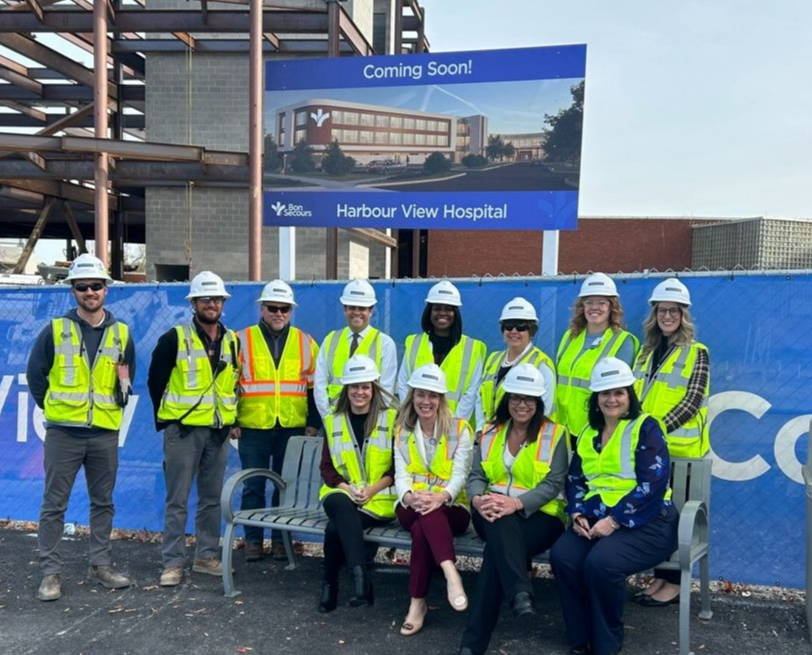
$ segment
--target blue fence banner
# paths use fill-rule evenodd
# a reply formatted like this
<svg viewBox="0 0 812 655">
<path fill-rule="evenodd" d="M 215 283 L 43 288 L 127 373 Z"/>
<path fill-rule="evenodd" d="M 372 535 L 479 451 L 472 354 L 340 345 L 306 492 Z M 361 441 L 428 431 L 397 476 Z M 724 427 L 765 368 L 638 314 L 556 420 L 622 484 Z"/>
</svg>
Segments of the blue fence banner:
<svg viewBox="0 0 812 655">
<path fill-rule="evenodd" d="M 266 61 L 264 183 L 264 221 L 266 225 L 430 229 L 522 230 L 575 229 L 577 220 L 586 53 L 585 45 L 356 58 Z"/>
<path fill-rule="evenodd" d="M 691 292 L 698 339 L 709 348 L 711 364 L 711 393 L 709 415 L 714 473 L 711 507 L 711 568 L 713 576 L 740 582 L 803 587 L 805 554 L 802 524 L 806 504 L 800 464 L 807 459 L 812 390 L 812 344 L 807 335 L 812 316 L 812 273 L 738 274 L 680 274 Z M 34 404 L 26 385 L 26 362 L 35 338 L 52 320 L 74 306 L 66 287 L 0 289 L 0 475 L 0 517 L 22 520 L 38 519 L 43 486 L 42 445 L 45 434 L 42 411 Z M 156 530 L 162 529 L 165 493 L 162 465 L 162 434 L 156 433 L 146 382 L 152 349 L 163 332 L 191 317 L 184 284 L 113 285 L 106 304 L 116 317 L 128 323 L 136 343 L 138 371 L 120 435 L 120 464 L 115 494 L 115 527 Z M 462 294 L 465 333 L 486 343 L 489 350 L 504 348 L 497 319 L 504 302 L 521 295 L 536 306 L 541 322 L 535 343 L 553 356 L 568 323 L 581 278 L 553 278 L 505 278 L 455 281 Z M 402 358 L 405 336 L 418 331 L 430 281 L 374 282 L 378 299 L 371 322 L 394 338 Z M 328 331 L 345 324 L 339 301 L 341 282 L 293 283 L 297 304 L 293 322 L 321 342 Z M 616 276 L 629 329 L 638 334 L 649 310 L 647 300 L 660 276 Z M 257 300 L 262 284 L 236 283 L 226 285 L 232 296 L 225 306 L 224 324 L 237 330 L 258 321 Z M 67 521 L 87 525 L 89 508 L 84 479 L 80 473 L 67 513 Z M 240 468 L 235 448 L 229 458 L 229 474 Z M 190 511 L 189 532 L 193 532 L 194 509 Z"/>
</svg>

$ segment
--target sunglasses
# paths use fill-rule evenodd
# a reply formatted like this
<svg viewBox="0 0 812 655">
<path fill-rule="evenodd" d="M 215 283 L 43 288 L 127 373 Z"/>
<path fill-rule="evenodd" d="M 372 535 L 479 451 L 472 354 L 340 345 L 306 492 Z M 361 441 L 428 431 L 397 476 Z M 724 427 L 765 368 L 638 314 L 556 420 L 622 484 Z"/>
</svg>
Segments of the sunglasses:
<svg viewBox="0 0 812 655">
<path fill-rule="evenodd" d="M 264 304 L 263 306 L 269 313 L 274 314 L 286 314 L 290 312 L 291 308 L 290 306 L 278 306 L 274 305 Z"/>
<path fill-rule="evenodd" d="M 508 321 L 502 323 L 502 327 L 503 331 L 511 331 L 515 329 L 519 332 L 524 332 L 529 331 L 530 327 L 529 323 L 523 322 L 516 322 Z"/>
<path fill-rule="evenodd" d="M 73 285 L 73 289 L 81 293 L 88 292 L 86 291 L 90 290 L 97 292 L 106 287 L 105 283 L 101 282 L 94 282 L 92 283 L 76 283 Z"/>
<path fill-rule="evenodd" d="M 221 297 L 200 297 L 195 299 L 202 304 L 207 304 L 211 303 L 216 304 L 223 304 L 225 298 Z"/>
</svg>

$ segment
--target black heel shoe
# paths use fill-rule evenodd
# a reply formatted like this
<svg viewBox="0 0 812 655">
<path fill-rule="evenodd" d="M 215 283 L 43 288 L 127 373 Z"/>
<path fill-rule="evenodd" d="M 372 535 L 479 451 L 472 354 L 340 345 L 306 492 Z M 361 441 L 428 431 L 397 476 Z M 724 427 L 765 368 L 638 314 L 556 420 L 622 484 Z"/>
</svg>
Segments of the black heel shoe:
<svg viewBox="0 0 812 655">
<path fill-rule="evenodd" d="M 512 615 L 517 618 L 527 616 L 536 616 L 536 611 L 534 607 L 533 598 L 529 592 L 524 591 L 516 594 L 511 603 Z"/>
<path fill-rule="evenodd" d="M 338 586 L 337 582 L 332 583 L 324 581 L 322 585 L 321 593 L 318 605 L 318 613 L 329 613 L 336 609 L 338 597 Z"/>
<path fill-rule="evenodd" d="M 349 601 L 349 605 L 353 607 L 358 607 L 366 605 L 372 605 L 374 601 L 373 591 L 373 587 L 366 569 L 362 566 L 356 566 L 352 568 L 352 573 L 354 589 L 354 595 Z"/>
</svg>

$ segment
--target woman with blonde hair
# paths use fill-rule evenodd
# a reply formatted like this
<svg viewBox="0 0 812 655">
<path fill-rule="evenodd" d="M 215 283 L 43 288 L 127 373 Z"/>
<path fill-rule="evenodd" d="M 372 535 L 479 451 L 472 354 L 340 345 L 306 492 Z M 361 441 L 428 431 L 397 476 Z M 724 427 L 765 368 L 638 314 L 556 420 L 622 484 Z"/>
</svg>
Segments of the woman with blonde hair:
<svg viewBox="0 0 812 655">
<path fill-rule="evenodd" d="M 348 604 L 355 607 L 373 604 L 373 589 L 365 564 L 367 559 L 363 534 L 364 529 L 384 525 L 395 517 L 394 473 L 392 451 L 396 411 L 388 406 L 389 394 L 379 385 L 380 374 L 373 360 L 363 355 L 355 355 L 346 362 L 341 380 L 342 386 L 335 409 L 324 418 L 325 437 L 320 471 L 324 482 L 320 490 L 319 498 L 329 519 L 324 536 L 324 575 L 318 609 L 319 613 L 328 613 L 336 609 L 338 596 L 338 572 L 345 562 L 353 577 L 354 592 Z"/>
<path fill-rule="evenodd" d="M 470 521 L 470 514 L 464 487 L 470 470 L 473 445 L 470 429 L 466 421 L 453 418 L 445 396 L 448 390 L 445 374 L 437 364 L 427 364 L 414 370 L 408 382 L 409 391 L 400 411 L 395 432 L 395 480 L 398 503 L 396 513 L 403 528 L 410 531 L 412 538 L 409 591 L 411 600 L 409 610 L 400 631 L 406 637 L 421 631 L 428 609 L 426 600 L 432 571 L 435 565 L 440 567 L 446 579 L 448 600 L 453 610 L 464 611 L 469 604 L 456 565 L 453 537 L 465 533 Z"/>
<path fill-rule="evenodd" d="M 664 424 L 669 453 L 672 457 L 703 458 L 709 450 L 709 440 L 707 416 L 709 391 L 709 356 L 707 347 L 694 339 L 695 330 L 690 313 L 691 299 L 687 287 L 675 278 L 669 278 L 656 286 L 649 300 L 651 311 L 644 324 L 644 344 L 634 366 L 635 390 L 642 403 L 643 411 L 659 419 Z M 655 580 L 647 589 L 638 595 L 638 603 L 648 607 L 659 607 L 677 602 L 679 597 L 679 572 L 655 570 Z"/>
<path fill-rule="evenodd" d="M 595 273 L 584 280 L 575 304 L 570 327 L 561 340 L 557 353 L 556 421 L 566 426 L 574 439 L 588 423 L 589 384 L 592 372 L 597 363 L 607 357 L 615 357 L 632 367 L 639 345 L 637 338 L 623 328 L 623 311 L 616 286 L 613 280 L 603 273 Z"/>
</svg>

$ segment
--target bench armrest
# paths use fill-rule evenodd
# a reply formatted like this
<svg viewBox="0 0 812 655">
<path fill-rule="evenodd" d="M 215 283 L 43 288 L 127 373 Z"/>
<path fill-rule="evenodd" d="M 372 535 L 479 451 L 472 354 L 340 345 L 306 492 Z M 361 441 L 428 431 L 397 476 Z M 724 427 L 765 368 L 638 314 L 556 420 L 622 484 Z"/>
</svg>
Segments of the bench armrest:
<svg viewBox="0 0 812 655">
<path fill-rule="evenodd" d="M 233 503 L 233 495 L 236 489 L 247 480 L 253 477 L 264 477 L 270 480 L 280 492 L 280 500 L 282 500 L 286 485 L 280 476 L 270 469 L 258 468 L 252 468 L 243 470 L 234 474 L 226 481 L 221 494 L 221 505 L 222 515 L 227 523 L 232 523 L 234 518 Z"/>
<path fill-rule="evenodd" d="M 708 513 L 705 502 L 693 500 L 685 503 L 679 516 L 678 533 L 678 549 L 680 566 L 682 570 L 690 570 L 692 565 L 692 549 L 694 544 L 708 544 Z"/>
</svg>

